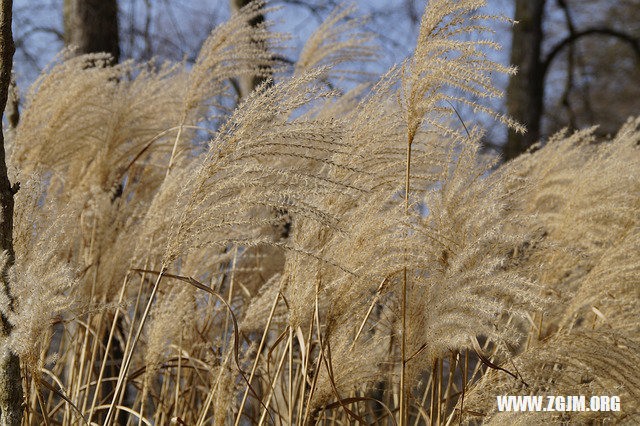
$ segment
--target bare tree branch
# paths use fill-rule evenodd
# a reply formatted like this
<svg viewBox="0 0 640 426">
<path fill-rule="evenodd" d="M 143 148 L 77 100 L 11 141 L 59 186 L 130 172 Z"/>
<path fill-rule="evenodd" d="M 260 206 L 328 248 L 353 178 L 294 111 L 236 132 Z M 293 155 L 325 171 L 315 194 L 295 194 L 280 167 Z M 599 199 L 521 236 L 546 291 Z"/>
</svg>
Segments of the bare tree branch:
<svg viewBox="0 0 640 426">
<path fill-rule="evenodd" d="M 607 27 L 595 27 L 571 33 L 565 38 L 556 44 L 549 52 L 543 61 L 542 68 L 543 73 L 546 74 L 552 62 L 562 50 L 582 38 L 589 36 L 597 35 L 611 37 L 615 38 L 626 43 L 631 47 L 640 61 L 640 39 L 636 38 L 625 32 Z"/>
</svg>

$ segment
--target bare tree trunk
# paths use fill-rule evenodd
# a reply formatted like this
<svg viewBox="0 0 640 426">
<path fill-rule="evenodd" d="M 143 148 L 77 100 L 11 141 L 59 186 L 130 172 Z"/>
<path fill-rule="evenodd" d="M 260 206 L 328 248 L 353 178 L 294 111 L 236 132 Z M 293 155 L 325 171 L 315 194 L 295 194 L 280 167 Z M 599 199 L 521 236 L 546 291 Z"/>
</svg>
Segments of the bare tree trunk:
<svg viewBox="0 0 640 426">
<path fill-rule="evenodd" d="M 20 362 L 18 356 L 9 350 L 5 341 L 13 327 L 3 312 L 1 315 L 0 343 L 0 426 L 20 426 L 22 419 L 22 409 L 23 397 L 22 382 L 20 372 Z M 12 232 L 13 228 L 14 190 L 11 185 L 8 177 L 4 146 L 4 136 L 0 128 L 0 250 L 6 253 L 8 258 L 0 273 L 0 279 L 2 283 L 2 291 L 9 301 L 9 309 L 13 310 L 13 299 L 8 280 L 8 270 L 14 262 L 14 255 Z M 15 49 L 13 41 L 11 26 L 12 20 L 12 0 L 2 0 L 0 12 L 0 111 L 4 111 L 7 101 L 10 82 L 13 56 Z"/>
<path fill-rule="evenodd" d="M 510 79 L 506 94 L 507 110 L 508 114 L 526 126 L 528 132 L 521 135 L 509 129 L 507 142 L 504 147 L 503 154 L 505 161 L 514 158 L 523 152 L 540 138 L 541 126 L 544 104 L 544 68 L 541 53 L 543 38 L 543 31 L 542 26 L 544 15 L 545 0 L 516 0 L 515 19 L 519 23 L 514 26 L 511 51 L 511 63 L 518 67 L 518 73 Z"/>
<path fill-rule="evenodd" d="M 288 238 L 290 234 L 292 223 L 288 210 L 280 209 L 274 212 L 274 213 L 277 218 L 281 219 L 280 224 L 275 227 L 276 238 L 283 240 Z M 245 76 L 240 78 L 239 85 L 240 99 L 244 98 L 251 93 L 254 89 L 267 80 L 267 77 L 261 76 Z M 230 0 L 230 9 L 232 13 L 236 13 L 242 8 L 249 4 L 254 0 Z M 261 24 L 265 21 L 265 16 L 261 14 L 248 21 L 251 26 L 257 26 Z"/>
<path fill-rule="evenodd" d="M 79 54 L 103 52 L 111 54 L 115 63 L 119 62 L 120 56 L 118 21 L 118 9 L 117 0 L 64 0 L 63 13 L 65 46 L 76 45 Z"/>
<path fill-rule="evenodd" d="M 243 98 L 249 94 L 258 86 L 265 81 L 265 77 L 251 76 L 247 76 L 241 78 L 239 82 L 240 90 L 240 97 Z M 242 8 L 252 2 L 252 0 L 230 0 L 230 8 L 232 13 L 236 13 Z M 249 22 L 251 26 L 256 26 L 264 22 L 264 15 L 258 15 Z"/>
<path fill-rule="evenodd" d="M 64 0 L 63 8 L 64 38 L 65 46 L 76 46 L 78 54 L 98 53 L 103 52 L 108 53 L 113 57 L 112 65 L 120 61 L 120 47 L 118 17 L 118 0 Z M 111 354 L 116 363 L 121 362 L 123 358 L 123 348 L 118 339 L 114 339 L 111 346 Z M 103 397 L 113 392 L 114 383 L 110 381 L 103 381 L 99 394 Z M 119 424 L 126 424 L 129 414 L 125 411 L 120 411 L 115 421 Z M 118 376 L 117 365 L 109 365 L 106 371 L 112 375 Z M 107 411 L 94 414 L 98 422 L 102 423 Z M 101 337 L 104 346 L 108 343 L 109 336 L 108 329 Z M 125 387 L 123 400 L 127 400 L 128 393 Z M 117 319 L 117 328 L 121 328 L 121 318 Z M 105 322 L 110 325 L 111 318 Z M 97 364 L 96 369 L 101 367 Z"/>
</svg>

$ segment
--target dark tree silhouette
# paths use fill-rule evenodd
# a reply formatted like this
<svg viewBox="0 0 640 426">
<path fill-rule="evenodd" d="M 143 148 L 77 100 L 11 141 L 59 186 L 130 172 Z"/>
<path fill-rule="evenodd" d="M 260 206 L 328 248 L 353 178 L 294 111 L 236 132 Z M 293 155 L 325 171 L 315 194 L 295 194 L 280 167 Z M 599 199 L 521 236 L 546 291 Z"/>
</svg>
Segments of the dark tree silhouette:
<svg viewBox="0 0 640 426">
<path fill-rule="evenodd" d="M 539 139 L 541 119 L 543 111 L 544 87 L 543 64 L 541 56 L 543 37 L 543 26 L 544 12 L 546 0 L 516 0 L 515 19 L 519 23 L 514 26 L 511 53 L 511 63 L 518 67 L 518 73 L 510 79 L 507 91 L 506 101 L 508 114 L 526 126 L 527 132 L 523 135 L 509 129 L 507 143 L 503 151 L 504 160 L 508 160 L 516 157 Z"/>
<path fill-rule="evenodd" d="M 640 60 L 640 40 L 625 31 L 605 25 L 583 28 L 579 28 L 574 21 L 567 0 L 556 0 L 557 5 L 563 14 L 568 34 L 547 49 L 547 53 L 543 55 L 544 34 L 543 28 L 546 0 L 515 0 L 515 19 L 519 23 L 513 27 L 511 54 L 511 63 L 518 67 L 518 73 L 510 79 L 506 95 L 507 113 L 526 126 L 527 132 L 523 135 L 510 130 L 503 151 L 503 158 L 507 160 L 517 157 L 541 138 L 541 124 L 544 111 L 545 79 L 553 63 L 565 49 L 569 49 L 567 80 L 562 102 L 567 104 L 570 91 L 572 87 L 573 65 L 574 60 L 573 49 L 574 44 L 583 38 L 593 36 L 610 37 L 630 46 L 637 59 Z"/>
<path fill-rule="evenodd" d="M 0 272 L 0 279 L 2 283 L 2 291 L 9 302 L 8 309 L 13 309 L 13 298 L 8 281 L 8 272 L 14 261 L 13 234 L 13 224 L 14 194 L 17 190 L 17 186 L 12 187 L 8 177 L 4 145 L 4 135 L 0 127 L 0 251 L 5 252 L 7 259 Z M 20 426 L 22 419 L 22 410 L 23 394 L 20 370 L 20 361 L 17 355 L 9 350 L 5 346 L 0 349 L 0 426 Z M 2 0 L 0 7 L 0 111 L 4 111 L 7 101 L 10 82 L 13 57 L 15 49 L 13 41 L 11 25 L 12 21 L 12 0 Z M 12 330 L 12 326 L 5 314 L 0 313 L 0 341 L 4 340 Z"/>
<path fill-rule="evenodd" d="M 66 46 L 73 45 L 77 47 L 79 54 L 105 52 L 111 54 L 115 62 L 119 62 L 120 54 L 118 23 L 118 9 L 117 0 L 64 0 L 64 41 Z"/>
</svg>

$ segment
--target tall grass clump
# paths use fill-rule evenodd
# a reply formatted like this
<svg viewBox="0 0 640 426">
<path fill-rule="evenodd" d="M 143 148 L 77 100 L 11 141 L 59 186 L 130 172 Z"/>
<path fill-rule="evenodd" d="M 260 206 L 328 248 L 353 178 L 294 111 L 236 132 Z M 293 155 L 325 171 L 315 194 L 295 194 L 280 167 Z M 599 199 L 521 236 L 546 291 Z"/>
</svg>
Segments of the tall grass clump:
<svg viewBox="0 0 640 426">
<path fill-rule="evenodd" d="M 288 36 L 271 32 L 268 22 L 253 27 L 250 20 L 269 11 L 260 0 L 252 3 L 210 34 L 193 65 L 126 62 L 110 67 L 106 56 L 59 57 L 30 88 L 20 123 L 10 134 L 10 167 L 23 186 L 16 196 L 15 239 L 16 262 L 9 270 L 13 309 L 0 299 L 0 307 L 14 327 L 3 345 L 21 356 L 25 394 L 24 424 L 214 425 L 347 423 L 450 424 L 457 422 L 630 421 L 638 416 L 639 281 L 640 121 L 632 118 L 611 140 L 597 140 L 593 129 L 554 136 L 548 143 L 504 165 L 484 153 L 481 122 L 463 122 L 456 108 L 464 105 L 522 132 L 522 126 L 482 103 L 503 95 L 492 83 L 492 74 L 516 72 L 489 59 L 487 49 L 499 49 L 486 22 L 504 17 L 483 15 L 484 0 L 431 0 L 424 13 L 414 55 L 369 83 L 356 64 L 375 60 L 378 50 L 351 6 L 338 7 L 310 38 L 293 67 L 278 59 Z M 621 395 L 623 411 L 604 413 L 531 413 L 519 419 L 496 412 L 495 395 L 516 394 Z M 246 76 L 269 79 L 239 100 L 238 81 Z"/>
</svg>

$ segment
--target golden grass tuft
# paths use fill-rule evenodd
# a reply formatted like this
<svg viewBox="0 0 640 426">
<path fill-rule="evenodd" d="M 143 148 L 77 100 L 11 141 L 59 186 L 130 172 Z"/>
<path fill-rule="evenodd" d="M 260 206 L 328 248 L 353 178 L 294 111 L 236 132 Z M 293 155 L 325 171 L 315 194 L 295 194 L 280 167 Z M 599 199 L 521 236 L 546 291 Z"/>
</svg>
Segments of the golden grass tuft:
<svg viewBox="0 0 640 426">
<path fill-rule="evenodd" d="M 376 80 L 346 91 L 345 80 L 363 78 L 354 62 L 373 61 L 378 50 L 351 6 L 339 7 L 309 40 L 296 64 L 287 68 L 276 56 L 287 37 L 247 22 L 265 12 L 263 1 L 253 2 L 209 35 L 194 65 L 153 63 L 92 66 L 109 59 L 101 55 L 58 58 L 30 89 L 19 126 L 10 133 L 10 164 L 23 185 L 16 197 L 15 238 L 16 261 L 9 274 L 13 301 L 0 299 L 0 306 L 15 328 L 2 347 L 20 354 L 24 368 L 25 424 L 280 424 L 345 423 L 450 424 L 454 422 L 629 421 L 638 417 L 639 279 L 640 119 L 631 119 L 612 140 L 599 140 L 592 129 L 555 135 L 544 145 L 506 164 L 482 154 L 483 131 L 477 122 L 461 123 L 456 107 L 465 104 L 518 130 L 523 128 L 480 102 L 501 96 L 490 75 L 515 71 L 490 60 L 485 50 L 498 48 L 483 20 L 504 18 L 480 15 L 484 0 L 431 0 L 424 14 L 414 55 Z M 621 413 L 534 414 L 517 418 L 494 412 L 496 394 L 515 393 L 610 394 L 623 397 Z M 240 101 L 237 82 L 246 77 L 273 78 Z"/>
</svg>

